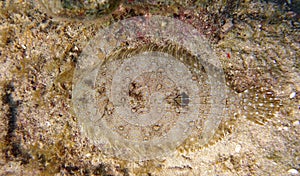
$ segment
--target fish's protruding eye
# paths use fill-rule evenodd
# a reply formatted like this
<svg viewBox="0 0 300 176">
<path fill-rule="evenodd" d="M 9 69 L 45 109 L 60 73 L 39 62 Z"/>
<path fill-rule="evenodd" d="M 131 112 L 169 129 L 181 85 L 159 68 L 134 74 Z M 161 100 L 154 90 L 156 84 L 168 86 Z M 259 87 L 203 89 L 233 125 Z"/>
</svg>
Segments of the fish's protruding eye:
<svg viewBox="0 0 300 176">
<path fill-rule="evenodd" d="M 184 92 L 181 93 L 181 94 L 177 96 L 175 100 L 179 105 L 183 107 L 188 106 L 190 99 L 189 101 L 189 96 Z"/>
</svg>

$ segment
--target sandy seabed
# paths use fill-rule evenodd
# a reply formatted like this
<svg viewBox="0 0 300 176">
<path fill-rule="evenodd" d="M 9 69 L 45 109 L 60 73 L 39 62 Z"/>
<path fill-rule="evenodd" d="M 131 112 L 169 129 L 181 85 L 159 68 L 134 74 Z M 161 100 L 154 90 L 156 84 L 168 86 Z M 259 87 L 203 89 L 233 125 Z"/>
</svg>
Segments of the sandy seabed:
<svg viewBox="0 0 300 176">
<path fill-rule="evenodd" d="M 96 19 L 78 20 L 54 15 L 45 10 L 34 1 L 26 0 L 6 0 L 0 2 L 0 143 L 0 175 L 7 175 L 299 175 L 300 165 L 300 46 L 300 26 L 299 15 L 284 5 L 257 1 L 236 2 L 231 5 L 233 1 L 213 2 L 200 1 L 196 3 L 175 1 L 171 3 L 156 3 L 156 1 L 143 1 L 146 5 L 133 1 L 123 2 L 109 15 L 103 15 Z M 137 16 L 161 15 L 176 18 L 191 25 L 207 38 L 222 64 L 228 89 L 227 114 L 209 145 L 198 147 L 192 143 L 187 142 L 178 147 L 170 156 L 148 161 L 126 161 L 106 156 L 99 148 L 81 134 L 80 127 L 71 103 L 73 74 L 78 58 L 86 45 L 96 35 L 99 30 L 121 19 Z"/>
</svg>

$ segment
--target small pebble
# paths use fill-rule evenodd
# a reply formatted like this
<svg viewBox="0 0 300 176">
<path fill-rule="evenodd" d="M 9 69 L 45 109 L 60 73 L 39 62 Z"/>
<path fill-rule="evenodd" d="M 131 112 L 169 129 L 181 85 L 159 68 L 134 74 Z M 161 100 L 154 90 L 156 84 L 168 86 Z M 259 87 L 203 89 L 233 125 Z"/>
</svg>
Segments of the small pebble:
<svg viewBox="0 0 300 176">
<path fill-rule="evenodd" d="M 296 95 L 296 92 L 292 92 L 289 97 L 291 98 L 289 99 L 293 99 Z"/>
<path fill-rule="evenodd" d="M 25 45 L 21 45 L 21 47 L 25 50 L 27 47 Z"/>
<path fill-rule="evenodd" d="M 92 157 L 91 156 L 90 152 L 89 154 L 88 152 L 85 156 L 88 158 Z"/>
<path fill-rule="evenodd" d="M 233 27 L 232 19 L 229 19 L 225 21 L 227 22 L 223 25 L 221 30 L 223 31 L 221 32 L 226 32 Z"/>
<path fill-rule="evenodd" d="M 45 123 L 46 127 L 50 127 L 51 125 L 51 123 L 47 121 Z"/>
<path fill-rule="evenodd" d="M 295 169 L 289 169 L 288 172 L 289 174 L 296 175 L 300 173 Z"/>
<path fill-rule="evenodd" d="M 293 122 L 293 126 L 299 126 L 300 125 L 300 121 L 298 120 L 297 120 Z"/>
<path fill-rule="evenodd" d="M 241 145 L 237 144 L 239 145 L 236 145 L 235 150 L 235 152 L 239 153 L 241 149 Z"/>
</svg>

